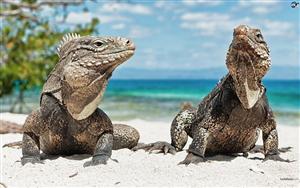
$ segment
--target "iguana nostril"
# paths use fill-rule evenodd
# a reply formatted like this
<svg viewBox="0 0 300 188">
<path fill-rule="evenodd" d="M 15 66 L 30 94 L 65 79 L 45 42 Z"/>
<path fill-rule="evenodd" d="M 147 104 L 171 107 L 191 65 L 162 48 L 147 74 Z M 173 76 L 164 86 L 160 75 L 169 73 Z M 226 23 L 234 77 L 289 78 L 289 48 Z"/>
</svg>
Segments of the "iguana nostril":
<svg viewBox="0 0 300 188">
<path fill-rule="evenodd" d="M 133 42 L 131 40 L 127 39 L 126 39 L 125 43 L 128 48 L 128 49 L 133 50 L 135 50 L 135 46 Z"/>
</svg>

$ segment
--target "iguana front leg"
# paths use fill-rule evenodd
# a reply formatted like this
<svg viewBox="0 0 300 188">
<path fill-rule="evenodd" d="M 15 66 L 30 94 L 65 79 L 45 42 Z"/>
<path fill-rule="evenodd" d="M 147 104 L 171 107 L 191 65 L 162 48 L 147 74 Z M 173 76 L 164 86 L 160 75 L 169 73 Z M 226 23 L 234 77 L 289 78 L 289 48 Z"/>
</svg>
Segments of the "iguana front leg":
<svg viewBox="0 0 300 188">
<path fill-rule="evenodd" d="M 188 110 L 181 111 L 174 119 L 171 126 L 171 145 L 175 147 L 176 151 L 182 151 L 187 142 L 189 134 L 191 129 L 192 123 L 193 123 L 195 119 L 196 113 L 195 109 L 186 109 Z"/>
<path fill-rule="evenodd" d="M 22 153 L 21 164 L 24 165 L 27 163 L 41 163 L 40 155 L 39 140 L 38 136 L 31 132 L 24 132 L 23 134 L 22 149 Z"/>
<path fill-rule="evenodd" d="M 188 139 L 188 134 L 190 131 L 191 126 L 195 118 L 196 112 L 194 109 L 188 109 L 180 112 L 177 115 L 174 119 L 171 125 L 171 131 L 170 129 L 171 135 L 171 144 L 170 144 L 166 142 L 159 141 L 154 143 L 146 144 L 141 144 L 133 148 L 134 151 L 141 149 L 145 149 L 145 150 L 150 152 L 150 153 L 155 150 L 158 150 L 158 153 L 162 153 L 166 154 L 168 153 L 175 154 L 177 150 L 178 151 L 181 151 L 184 147 Z"/>
<path fill-rule="evenodd" d="M 272 160 L 286 162 L 290 162 L 292 161 L 283 159 L 279 156 L 278 145 L 278 136 L 276 128 L 276 122 L 273 113 L 271 109 L 270 108 L 267 117 L 266 123 L 262 126 L 263 138 L 264 151 L 265 157 L 264 161 L 268 160 Z"/>
<path fill-rule="evenodd" d="M 84 163 L 84 167 L 91 166 L 93 166 L 101 164 L 107 164 L 108 159 L 110 158 L 112 154 L 113 140 L 113 134 L 109 133 L 104 133 L 104 134 L 100 136 L 99 140 L 97 142 L 93 156 L 91 161 L 86 161 L 88 162 Z"/>
<path fill-rule="evenodd" d="M 40 150 L 39 135 L 45 128 L 43 122 L 41 118 L 41 115 L 39 110 L 35 111 L 33 111 L 27 118 L 24 124 L 23 129 L 24 130 L 22 144 L 22 155 L 21 162 L 23 166 L 27 163 L 41 163 L 40 154 Z"/>
<path fill-rule="evenodd" d="M 205 152 L 207 144 L 207 140 L 209 135 L 209 133 L 208 129 L 202 127 L 201 128 L 199 124 L 197 128 L 196 126 L 194 133 L 193 131 L 193 140 L 188 150 L 188 154 L 185 159 L 181 162 L 178 164 L 183 164 L 187 165 L 191 163 L 197 164 L 197 163 L 205 161 L 204 156 L 205 158 Z"/>
</svg>

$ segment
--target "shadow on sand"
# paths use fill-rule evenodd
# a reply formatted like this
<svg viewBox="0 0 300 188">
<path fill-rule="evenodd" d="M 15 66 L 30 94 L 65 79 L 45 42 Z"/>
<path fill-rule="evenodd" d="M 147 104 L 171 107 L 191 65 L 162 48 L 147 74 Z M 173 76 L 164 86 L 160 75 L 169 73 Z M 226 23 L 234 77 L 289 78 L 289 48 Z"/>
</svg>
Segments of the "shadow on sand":
<svg viewBox="0 0 300 188">
<path fill-rule="evenodd" d="M 41 160 L 47 160 L 45 159 L 51 160 L 55 160 L 59 158 L 60 157 L 62 157 L 69 160 L 81 160 L 86 159 L 91 157 L 93 155 L 86 154 L 82 154 L 66 155 L 49 155 L 42 153 L 41 156 Z"/>
<path fill-rule="evenodd" d="M 264 157 L 248 157 L 241 153 L 236 153 L 232 154 L 220 154 L 206 157 L 207 160 L 210 161 L 231 161 L 237 157 L 244 157 L 251 160 L 257 160 L 264 161 Z M 256 145 L 253 149 L 248 152 L 253 154 L 255 153 L 259 153 L 264 154 L 264 149 L 262 145 Z M 292 147 L 281 147 L 283 148 L 278 148 L 279 153 L 282 153 L 291 152 Z M 293 161 L 295 160 L 291 161 L 290 162 L 295 162 Z M 288 162 L 289 161 L 286 161 L 284 162 Z"/>
<path fill-rule="evenodd" d="M 258 160 L 262 161 L 265 159 L 262 157 L 248 157 L 241 153 L 237 153 L 235 154 L 227 154 L 229 155 L 224 154 L 220 154 L 211 156 L 208 156 L 205 158 L 209 161 L 231 161 L 237 157 L 245 157 L 251 160 Z M 49 160 L 55 160 L 60 157 L 62 157 L 69 160 L 81 160 L 86 159 L 92 156 L 93 155 L 85 154 L 63 155 L 49 155 L 42 153 L 41 155 L 41 159 L 44 160 L 48 159 Z M 16 142 L 5 144 L 1 147 L 8 147 L 12 148 L 19 149 L 22 147 L 22 142 L 20 141 L 18 142 Z M 253 149 L 248 152 L 250 153 L 264 153 L 264 149 L 262 145 L 256 145 Z M 291 152 L 292 148 L 293 147 L 282 147 L 277 149 L 281 153 Z M 294 162 L 295 160 L 291 161 L 289 162 Z"/>
</svg>

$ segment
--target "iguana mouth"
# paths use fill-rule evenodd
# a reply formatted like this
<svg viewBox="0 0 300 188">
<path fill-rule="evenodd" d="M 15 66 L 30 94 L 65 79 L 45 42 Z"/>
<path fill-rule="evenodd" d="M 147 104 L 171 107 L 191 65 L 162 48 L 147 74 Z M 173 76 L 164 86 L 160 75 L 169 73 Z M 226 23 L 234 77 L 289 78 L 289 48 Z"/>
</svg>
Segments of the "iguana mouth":
<svg viewBox="0 0 300 188">
<path fill-rule="evenodd" d="M 134 53 L 134 48 L 133 50 L 129 49 L 127 50 L 122 50 L 110 53 L 100 54 L 101 55 L 112 55 L 119 54 L 125 52 Z"/>
<path fill-rule="evenodd" d="M 134 54 L 134 50 L 123 50 L 121 51 L 116 52 L 108 54 L 107 54 L 100 56 L 101 60 L 96 63 L 95 65 L 98 66 L 104 66 L 101 71 L 101 74 L 105 74 L 108 75 L 108 79 L 109 78 L 116 67 L 123 63 L 127 60 Z M 99 58 L 99 54 L 98 57 Z"/>
<path fill-rule="evenodd" d="M 121 50 L 123 51 L 119 51 L 111 53 L 103 54 L 95 53 L 94 58 L 96 59 L 93 61 L 97 61 L 96 66 L 103 64 L 113 63 L 115 62 L 119 64 L 124 62 L 128 59 L 134 54 L 134 50 Z"/>
</svg>

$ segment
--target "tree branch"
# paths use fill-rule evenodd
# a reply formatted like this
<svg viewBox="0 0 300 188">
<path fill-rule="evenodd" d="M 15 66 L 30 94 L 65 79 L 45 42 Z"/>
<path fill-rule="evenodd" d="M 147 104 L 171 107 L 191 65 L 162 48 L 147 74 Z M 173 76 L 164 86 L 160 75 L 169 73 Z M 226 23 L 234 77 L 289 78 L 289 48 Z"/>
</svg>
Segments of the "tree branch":
<svg viewBox="0 0 300 188">
<path fill-rule="evenodd" d="M 11 5 L 15 6 L 19 8 L 36 9 L 41 8 L 39 7 L 47 5 L 50 6 L 67 5 L 77 5 L 83 3 L 83 0 L 71 0 L 73 1 L 67 0 L 55 0 L 51 1 L 47 0 L 43 0 L 37 3 L 30 4 L 30 3 L 17 2 L 12 0 L 0 0 L 3 4 Z"/>
<path fill-rule="evenodd" d="M 29 19 L 33 21 L 37 21 L 37 18 L 29 14 L 25 13 L 24 12 L 25 9 L 34 10 L 39 10 L 41 7 L 46 6 L 63 6 L 74 5 L 78 5 L 83 3 L 83 0 L 43 0 L 39 2 L 30 4 L 30 3 L 17 2 L 12 0 L 0 0 L 0 1 L 2 8 L 1 12 L 0 13 L 0 17 L 17 17 L 15 16 L 21 17 L 27 19 Z M 14 6 L 13 10 L 9 8 L 9 6 Z"/>
</svg>

